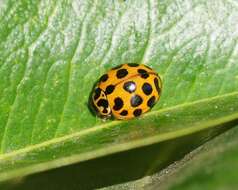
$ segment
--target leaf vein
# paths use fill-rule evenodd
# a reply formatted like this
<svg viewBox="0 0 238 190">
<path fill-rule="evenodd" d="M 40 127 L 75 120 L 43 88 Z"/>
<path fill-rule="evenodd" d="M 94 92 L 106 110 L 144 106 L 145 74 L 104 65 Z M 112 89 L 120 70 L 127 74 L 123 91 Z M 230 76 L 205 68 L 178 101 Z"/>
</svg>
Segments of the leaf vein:
<svg viewBox="0 0 238 190">
<path fill-rule="evenodd" d="M 150 0 L 148 2 L 148 8 L 147 12 L 148 16 L 148 31 L 147 40 L 145 45 L 144 52 L 143 54 L 140 62 L 143 63 L 145 63 L 146 59 L 146 57 L 150 48 L 151 40 L 152 27 L 151 20 L 151 10 L 150 10 L 151 8 L 150 3 L 151 5 Z"/>
<path fill-rule="evenodd" d="M 66 135 L 62 137 L 57 137 L 53 139 L 48 140 L 38 144 L 30 145 L 30 146 L 7 153 L 0 155 L 0 161 L 8 157 L 20 154 L 29 152 L 33 150 L 47 146 L 58 143 L 61 143 L 71 139 L 74 138 L 98 131 L 104 129 L 108 127 L 114 126 L 123 122 L 123 121 L 116 120 L 104 124 L 93 126 L 95 127 L 88 128 L 72 134 Z M 175 110 L 176 109 L 185 108 L 183 107 L 192 106 L 201 103 L 203 103 L 222 98 L 228 98 L 232 96 L 238 96 L 238 91 L 234 91 L 234 92 L 221 95 L 219 95 L 212 97 L 205 98 L 198 100 L 190 102 L 183 103 L 178 105 L 176 105 L 158 110 L 152 111 L 144 115 L 144 118 L 155 115 L 157 114 Z"/>
<path fill-rule="evenodd" d="M 56 126 L 55 132 L 53 137 L 56 137 L 60 126 L 62 124 L 66 107 L 67 104 L 69 100 L 69 95 L 71 87 L 70 86 L 70 82 L 72 74 L 72 61 L 74 58 L 76 52 L 78 48 L 81 43 L 79 42 L 81 41 L 84 29 L 87 25 L 88 23 L 84 21 L 88 20 L 86 18 L 90 16 L 93 9 L 95 5 L 94 5 L 88 13 L 88 14 L 85 15 L 82 21 L 82 25 L 81 29 L 80 34 L 77 39 L 76 42 L 76 46 L 74 47 L 72 55 L 69 61 L 68 75 L 67 79 L 68 77 L 67 83 L 68 85 L 66 93 L 66 99 L 64 103 L 63 104 L 63 108 L 61 112 L 59 121 L 57 125 Z"/>
</svg>

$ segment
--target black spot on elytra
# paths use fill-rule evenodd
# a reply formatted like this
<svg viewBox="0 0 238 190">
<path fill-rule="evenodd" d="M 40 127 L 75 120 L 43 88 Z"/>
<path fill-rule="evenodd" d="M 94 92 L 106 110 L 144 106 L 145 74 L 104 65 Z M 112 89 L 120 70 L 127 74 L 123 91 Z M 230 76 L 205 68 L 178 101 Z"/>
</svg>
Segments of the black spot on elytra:
<svg viewBox="0 0 238 190">
<path fill-rule="evenodd" d="M 155 96 L 152 96 L 147 102 L 147 106 L 151 108 L 154 106 L 155 102 Z"/>
<path fill-rule="evenodd" d="M 136 86 L 135 82 L 131 81 L 127 81 L 129 82 L 125 82 L 123 86 L 124 90 L 125 90 L 130 93 L 134 92 L 136 90 Z"/>
<path fill-rule="evenodd" d="M 101 91 L 101 89 L 100 88 L 96 88 L 94 92 L 94 100 L 96 100 L 100 97 Z"/>
<path fill-rule="evenodd" d="M 115 87 L 114 85 L 109 85 L 106 87 L 106 91 L 105 92 L 107 95 L 112 93 L 114 91 Z"/>
<path fill-rule="evenodd" d="M 138 69 L 138 73 L 139 73 L 141 77 L 145 79 L 149 77 L 149 75 L 147 71 L 143 69 Z"/>
<path fill-rule="evenodd" d="M 132 107 L 136 107 L 140 105 L 143 101 L 143 99 L 138 95 L 133 95 L 131 98 L 130 102 Z"/>
<path fill-rule="evenodd" d="M 140 116 L 142 112 L 142 110 L 140 109 L 136 109 L 135 111 L 134 109 L 133 115 L 136 117 Z"/>
<path fill-rule="evenodd" d="M 112 70 L 115 70 L 120 68 L 124 65 L 122 64 L 120 65 L 119 65 L 115 67 L 112 68 Z"/>
<path fill-rule="evenodd" d="M 120 114 L 121 116 L 125 116 L 128 115 L 128 111 L 127 110 L 123 110 Z"/>
<path fill-rule="evenodd" d="M 142 87 L 143 92 L 147 95 L 150 95 L 152 92 L 152 87 L 149 83 L 145 82 Z"/>
<path fill-rule="evenodd" d="M 109 102 L 105 99 L 100 99 L 97 103 L 98 108 L 99 107 L 103 107 L 103 113 L 107 113 L 108 103 Z"/>
<path fill-rule="evenodd" d="M 125 77 L 128 73 L 129 72 L 125 69 L 122 69 L 118 70 L 116 74 L 117 78 L 120 78 L 118 79 Z"/>
<path fill-rule="evenodd" d="M 131 67 L 138 67 L 140 65 L 136 63 L 128 63 L 127 65 Z"/>
<path fill-rule="evenodd" d="M 114 104 L 113 109 L 116 111 L 120 110 L 123 106 L 123 100 L 120 98 L 118 97 L 114 99 Z"/>
<path fill-rule="evenodd" d="M 154 82 L 156 89 L 158 93 L 159 95 L 161 91 L 160 89 L 159 84 L 159 83 L 157 78 L 154 78 Z"/>
<path fill-rule="evenodd" d="M 108 77 L 108 74 L 105 74 L 101 76 L 99 80 L 100 82 L 104 82 L 107 81 Z"/>
</svg>

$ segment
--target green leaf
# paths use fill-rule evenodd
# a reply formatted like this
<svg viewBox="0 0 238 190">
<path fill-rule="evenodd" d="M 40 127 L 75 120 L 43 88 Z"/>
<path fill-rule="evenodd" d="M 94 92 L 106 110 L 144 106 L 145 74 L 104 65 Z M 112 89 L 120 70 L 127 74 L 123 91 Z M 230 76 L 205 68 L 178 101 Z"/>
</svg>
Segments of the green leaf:
<svg viewBox="0 0 238 190">
<path fill-rule="evenodd" d="M 236 171 L 237 171 L 237 140 L 238 130 L 237 125 L 236 127 L 226 132 L 201 146 L 185 156 L 184 158 L 172 164 L 161 171 L 149 176 L 136 180 L 108 187 L 102 189 L 108 190 L 131 189 L 140 189 L 153 190 L 157 189 L 166 190 L 188 190 L 192 189 L 194 190 L 203 189 L 207 190 L 220 189 L 236 189 L 238 183 L 237 180 L 238 175 Z"/>
<path fill-rule="evenodd" d="M 234 120 L 238 117 L 237 96 L 238 92 L 237 37 L 237 5 L 235 1 L 192 0 L 186 1 L 175 0 L 165 1 L 126 1 L 54 0 L 50 1 L 18 0 L 6 0 L 1 3 L 0 8 L 0 138 L 1 145 L 0 164 L 0 182 L 13 178 L 79 162 L 118 152 L 162 142 L 188 135 L 192 135 L 205 129 L 213 128 Z M 89 95 L 96 80 L 105 72 L 112 67 L 125 62 L 142 62 L 154 68 L 163 78 L 163 91 L 161 100 L 150 112 L 141 118 L 129 121 L 110 121 L 104 122 L 92 115 L 88 108 Z M 198 140 L 194 140 L 194 144 L 199 144 L 212 137 L 209 133 Z M 169 157 L 163 161 L 164 165 L 174 158 Z M 184 149 L 191 150 L 190 146 L 183 144 Z"/>
<path fill-rule="evenodd" d="M 238 176 L 237 172 L 238 166 L 238 153 L 237 149 L 238 139 L 237 141 L 238 133 L 238 129 L 237 127 L 207 143 L 203 146 L 190 155 L 190 160 L 187 159 L 180 161 L 184 163 L 181 168 L 175 168 L 172 175 L 169 176 L 169 180 L 165 180 L 160 183 L 160 189 L 178 190 L 195 189 L 193 190 L 202 189 L 208 190 L 215 189 L 235 189 L 238 183 L 237 180 Z M 149 187 L 144 189 L 157 189 L 158 185 L 155 183 Z"/>
</svg>

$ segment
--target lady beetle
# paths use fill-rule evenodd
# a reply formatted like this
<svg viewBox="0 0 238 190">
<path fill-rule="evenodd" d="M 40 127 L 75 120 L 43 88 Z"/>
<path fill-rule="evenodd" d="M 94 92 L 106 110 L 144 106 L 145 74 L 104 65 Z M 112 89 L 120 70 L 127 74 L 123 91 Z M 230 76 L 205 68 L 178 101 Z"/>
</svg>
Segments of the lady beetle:
<svg viewBox="0 0 238 190">
<path fill-rule="evenodd" d="M 117 119 L 129 119 L 140 116 L 141 114 L 146 112 L 150 110 L 159 99 L 161 94 L 162 82 L 158 74 L 154 70 L 147 66 L 142 64 L 130 63 L 126 63 L 118 66 L 110 70 L 105 74 L 101 76 L 92 94 L 91 103 L 97 115 L 103 118 L 108 118 L 113 116 Z"/>
</svg>

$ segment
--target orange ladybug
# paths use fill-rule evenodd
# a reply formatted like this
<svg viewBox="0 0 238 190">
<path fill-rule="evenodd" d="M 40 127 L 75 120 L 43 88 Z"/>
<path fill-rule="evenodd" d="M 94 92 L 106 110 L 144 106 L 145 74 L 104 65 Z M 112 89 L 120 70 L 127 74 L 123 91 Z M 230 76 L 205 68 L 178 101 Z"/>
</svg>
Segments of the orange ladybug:
<svg viewBox="0 0 238 190">
<path fill-rule="evenodd" d="M 92 94 L 91 100 L 91 104 L 97 115 L 103 118 L 109 118 L 113 116 L 115 119 L 125 120 L 140 116 L 142 114 L 150 110 L 160 98 L 162 86 L 162 82 L 158 74 L 154 70 L 147 66 L 142 64 L 132 63 L 126 63 L 128 64 L 123 64 L 111 69 L 105 74 L 101 76 Z"/>
</svg>

